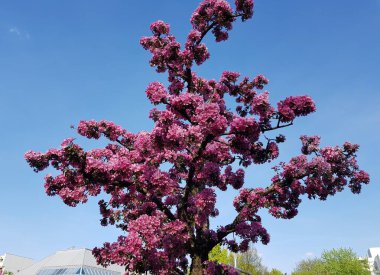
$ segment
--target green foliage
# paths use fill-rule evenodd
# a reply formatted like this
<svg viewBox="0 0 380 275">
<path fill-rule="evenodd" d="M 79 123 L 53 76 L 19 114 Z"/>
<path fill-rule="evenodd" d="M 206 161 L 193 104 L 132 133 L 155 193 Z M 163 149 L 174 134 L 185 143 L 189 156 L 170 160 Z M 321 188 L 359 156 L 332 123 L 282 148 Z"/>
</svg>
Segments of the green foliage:
<svg viewBox="0 0 380 275">
<path fill-rule="evenodd" d="M 282 272 L 280 270 L 276 269 L 272 269 L 271 271 L 266 274 L 271 275 L 282 275 Z"/>
<path fill-rule="evenodd" d="M 369 267 L 367 260 L 360 260 L 356 254 L 350 249 L 341 248 L 339 249 L 334 249 L 330 251 L 326 251 L 322 253 L 321 259 L 323 264 L 324 271 L 328 274 L 366 275 L 370 275 Z"/>
<path fill-rule="evenodd" d="M 321 274 L 322 270 L 322 263 L 321 259 L 315 258 L 313 259 L 307 259 L 300 261 L 292 274 L 295 275 L 312 275 Z"/>
<path fill-rule="evenodd" d="M 210 251 L 209 256 L 209 260 L 212 261 L 217 261 L 218 263 L 229 264 L 227 265 L 232 265 L 234 264 L 234 260 L 232 254 L 229 254 L 227 249 L 222 248 L 220 244 L 218 244 Z"/>
<path fill-rule="evenodd" d="M 262 263 L 262 259 L 258 254 L 256 248 L 250 248 L 247 252 L 234 254 L 235 253 L 229 253 L 227 249 L 223 248 L 218 244 L 212 250 L 209 254 L 209 260 L 214 261 L 232 266 L 234 266 L 235 261 L 234 257 L 236 257 L 237 268 L 241 271 L 253 275 L 282 275 L 282 272 L 276 269 L 272 269 L 269 273 L 266 267 Z"/>
<path fill-rule="evenodd" d="M 237 254 L 237 267 L 241 270 L 251 274 L 254 275 L 264 274 L 267 273 L 267 268 L 263 266 L 261 257 L 258 254 L 256 249 L 254 248 L 250 248 L 249 250 L 243 253 L 241 253 Z"/>
<path fill-rule="evenodd" d="M 321 256 L 321 258 L 303 260 L 298 264 L 292 275 L 317 275 L 321 274 L 332 275 L 370 275 L 368 261 L 359 259 L 357 255 L 350 249 L 342 248 L 337 249 L 333 249 L 329 251 L 324 251 Z"/>
</svg>

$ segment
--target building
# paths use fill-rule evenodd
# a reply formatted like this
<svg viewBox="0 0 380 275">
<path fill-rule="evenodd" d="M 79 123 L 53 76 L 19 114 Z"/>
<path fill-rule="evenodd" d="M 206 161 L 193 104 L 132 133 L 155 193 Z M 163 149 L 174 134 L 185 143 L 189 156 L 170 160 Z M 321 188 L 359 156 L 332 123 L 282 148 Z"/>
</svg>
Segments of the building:
<svg viewBox="0 0 380 275">
<path fill-rule="evenodd" d="M 33 264 L 33 260 L 29 258 L 19 256 L 8 253 L 5 254 L 0 256 L 0 274 L 8 272 L 15 274 L 20 271 L 32 265 Z"/>
<path fill-rule="evenodd" d="M 368 251 L 368 261 L 370 268 L 371 274 L 374 275 L 380 275 L 380 247 L 375 247 L 373 248 L 369 248 Z"/>
<path fill-rule="evenodd" d="M 57 275 L 55 274 L 64 275 L 76 275 L 80 274 L 85 275 L 124 275 L 124 268 L 120 266 L 114 265 L 109 266 L 106 268 L 97 264 L 95 258 L 92 254 L 91 250 L 87 249 L 80 249 L 74 248 L 72 249 L 58 251 L 54 254 L 47 257 L 15 274 L 16 275 Z"/>
</svg>

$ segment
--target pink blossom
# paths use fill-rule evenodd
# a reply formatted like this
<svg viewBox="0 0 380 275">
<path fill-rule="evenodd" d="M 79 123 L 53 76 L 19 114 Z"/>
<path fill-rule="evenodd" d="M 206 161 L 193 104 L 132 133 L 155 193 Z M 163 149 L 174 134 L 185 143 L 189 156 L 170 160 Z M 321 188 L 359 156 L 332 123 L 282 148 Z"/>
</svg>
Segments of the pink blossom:
<svg viewBox="0 0 380 275">
<path fill-rule="evenodd" d="M 232 23 L 234 20 L 231 8 L 227 1 L 223 0 L 204 0 L 194 12 L 191 18 L 191 22 L 193 26 L 193 29 L 203 33 L 207 31 L 208 26 L 214 22 L 215 26 L 212 31 L 214 35 L 217 42 L 225 40 L 228 38 L 228 33 L 226 32 L 232 28 Z"/>
<path fill-rule="evenodd" d="M 257 140 L 260 134 L 259 124 L 256 122 L 254 118 L 247 118 L 235 117 L 231 123 L 231 133 L 238 135 L 246 136 L 249 140 L 253 141 Z"/>
<path fill-rule="evenodd" d="M 269 95 L 268 91 L 266 91 L 256 96 L 255 96 L 252 102 L 252 110 L 253 114 L 259 115 L 261 121 L 265 120 L 270 118 L 274 112 L 274 108 L 270 105 L 269 100 Z"/>
<path fill-rule="evenodd" d="M 315 112 L 316 108 L 316 107 L 311 97 L 307 96 L 292 96 L 287 98 L 283 101 L 278 102 L 278 110 L 282 117 L 281 119 L 283 122 L 287 122 L 291 121 L 296 117 L 301 116 L 305 116 L 313 112 Z"/>
<path fill-rule="evenodd" d="M 304 135 L 300 137 L 300 138 L 302 142 L 302 147 L 301 149 L 302 153 L 307 155 L 318 151 L 320 142 L 320 137 L 318 136 L 308 136 Z"/>
<path fill-rule="evenodd" d="M 227 126 L 227 119 L 221 114 L 220 105 L 213 103 L 205 103 L 198 106 L 195 111 L 196 115 L 194 116 L 194 120 L 201 126 L 205 133 L 210 133 L 216 135 L 218 135 L 226 130 Z"/>
<path fill-rule="evenodd" d="M 349 154 L 353 154 L 358 151 L 359 147 L 359 145 L 348 142 L 345 142 L 343 145 L 343 147 L 344 151 L 348 153 Z"/>
<path fill-rule="evenodd" d="M 146 92 L 147 96 L 153 104 L 158 104 L 164 101 L 167 97 L 167 93 L 162 83 L 158 82 L 151 82 L 146 90 Z"/>
<path fill-rule="evenodd" d="M 39 171 L 41 171 L 48 167 L 49 163 L 49 161 L 46 157 L 45 154 L 32 151 L 27 151 L 24 156 L 27 161 L 31 167 L 33 167 L 36 172 Z"/>
<path fill-rule="evenodd" d="M 208 50 L 205 44 L 202 43 L 202 44 L 194 46 L 193 51 L 193 58 L 197 65 L 200 65 L 210 57 L 209 51 Z"/>
<path fill-rule="evenodd" d="M 156 35 L 169 34 L 170 30 L 170 28 L 169 24 L 162 22 L 164 21 L 158 20 L 150 25 L 150 28 L 153 34 Z"/>
<path fill-rule="evenodd" d="M 235 0 L 236 10 L 237 12 L 241 12 L 243 14 L 242 19 L 243 21 L 248 19 L 252 17 L 253 13 L 253 4 L 254 6 L 253 0 Z"/>
<path fill-rule="evenodd" d="M 256 76 L 252 82 L 252 83 L 256 88 L 262 90 L 260 89 L 264 89 L 262 88 L 269 83 L 269 81 L 266 77 L 262 75 L 257 75 L 259 76 Z"/>
<path fill-rule="evenodd" d="M 232 83 L 236 82 L 240 75 L 240 73 L 236 72 L 234 72 L 224 71 L 222 74 L 221 80 L 219 81 L 223 82 Z"/>
</svg>

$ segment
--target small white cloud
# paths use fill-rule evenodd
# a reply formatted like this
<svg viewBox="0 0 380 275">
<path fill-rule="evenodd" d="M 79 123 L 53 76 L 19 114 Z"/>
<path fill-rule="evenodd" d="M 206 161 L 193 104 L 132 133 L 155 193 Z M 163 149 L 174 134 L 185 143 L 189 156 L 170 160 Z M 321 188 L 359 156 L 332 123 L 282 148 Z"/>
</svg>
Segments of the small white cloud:
<svg viewBox="0 0 380 275">
<path fill-rule="evenodd" d="M 308 252 L 304 255 L 306 255 L 306 257 L 313 257 L 315 254 L 312 252 Z"/>
<path fill-rule="evenodd" d="M 18 28 L 14 27 L 11 27 L 9 30 L 10 33 L 13 33 L 19 36 L 20 34 L 21 36 L 21 33 Z"/>
<path fill-rule="evenodd" d="M 8 30 L 11 34 L 15 35 L 21 39 L 30 39 L 30 34 L 28 32 L 20 30 L 20 29 L 16 27 L 12 27 Z"/>
</svg>

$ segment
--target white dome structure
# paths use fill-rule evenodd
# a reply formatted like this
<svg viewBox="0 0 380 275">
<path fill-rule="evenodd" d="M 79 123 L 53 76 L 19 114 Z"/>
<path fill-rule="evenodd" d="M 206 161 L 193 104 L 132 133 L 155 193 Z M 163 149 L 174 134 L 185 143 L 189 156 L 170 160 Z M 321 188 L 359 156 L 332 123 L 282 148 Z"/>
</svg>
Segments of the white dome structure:
<svg viewBox="0 0 380 275">
<path fill-rule="evenodd" d="M 34 263 L 32 259 L 15 255 L 8 253 L 4 253 L 6 254 L 0 256 L 0 274 L 10 272 L 14 274 L 30 266 Z"/>
<path fill-rule="evenodd" d="M 124 268 L 117 265 L 111 265 L 106 268 L 96 263 L 96 259 L 92 254 L 91 250 L 87 249 L 76 249 L 76 248 L 56 252 L 54 255 L 49 256 L 27 268 L 22 270 L 14 275 L 124 275 Z"/>
</svg>

